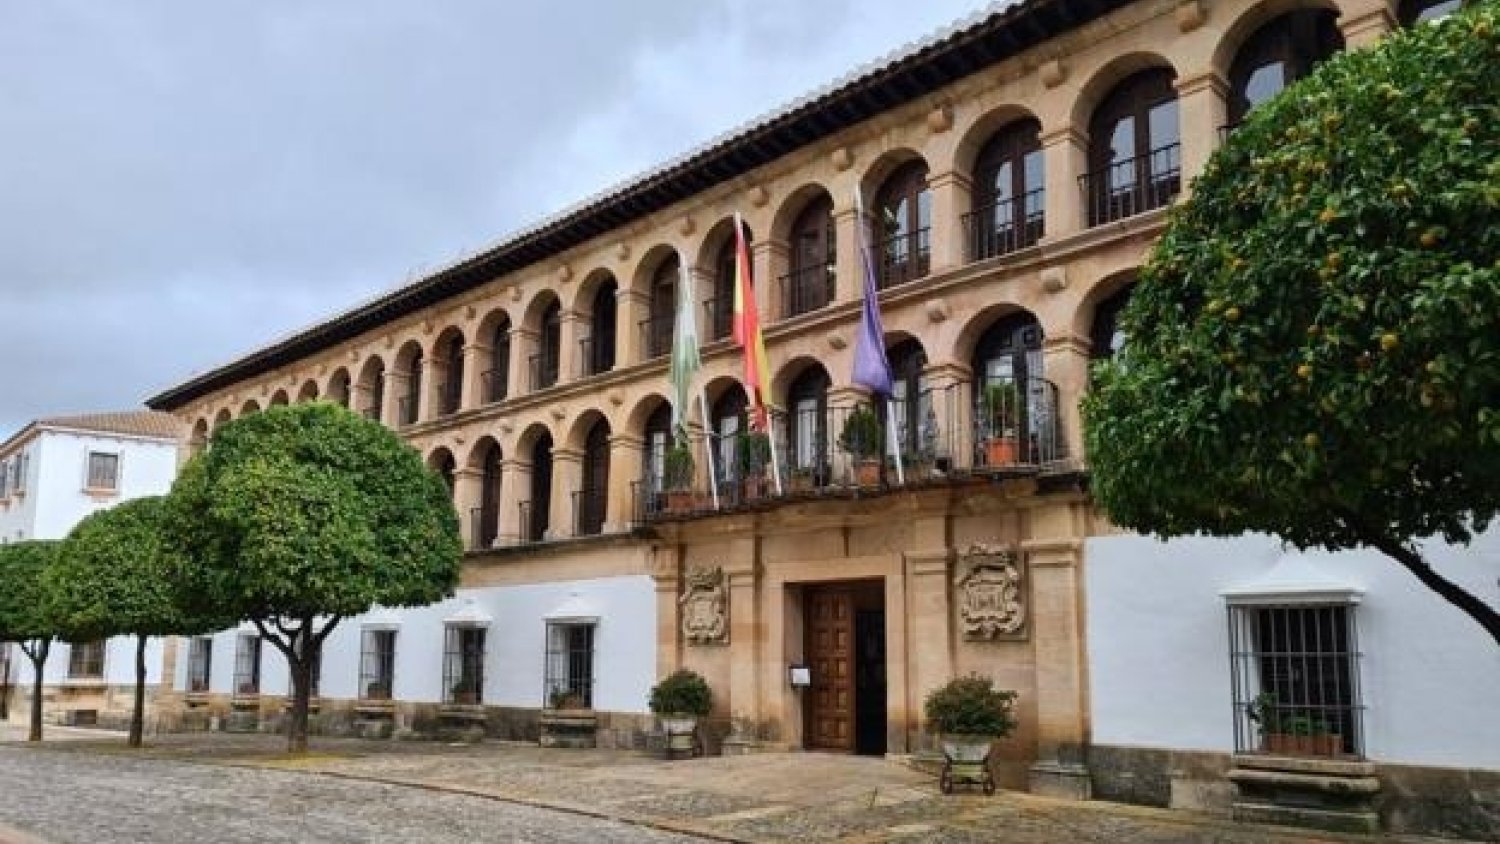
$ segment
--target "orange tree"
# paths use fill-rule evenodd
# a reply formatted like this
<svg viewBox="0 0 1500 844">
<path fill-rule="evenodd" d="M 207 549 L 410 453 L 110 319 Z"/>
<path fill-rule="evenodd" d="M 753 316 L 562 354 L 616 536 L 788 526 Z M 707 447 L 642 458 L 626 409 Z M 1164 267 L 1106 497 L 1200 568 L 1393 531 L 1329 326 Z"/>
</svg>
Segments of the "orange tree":
<svg viewBox="0 0 1500 844">
<path fill-rule="evenodd" d="M 1342 54 L 1255 111 L 1212 158 L 1188 199 L 1174 210 L 1123 315 L 1126 349 L 1099 369 L 1083 410 L 1094 495 L 1116 524 L 1163 537 L 1265 531 L 1300 547 L 1377 548 L 1478 623 L 1500 644 L 1500 612 L 1427 562 L 1418 541 L 1431 537 L 1464 544 L 1492 522 L 1500 506 L 1500 14 L 1492 1 L 1384 40 L 1373 49 Z"/>
<path fill-rule="evenodd" d="M 341 620 L 379 605 L 391 607 L 425 605 L 452 593 L 458 582 L 461 551 L 457 517 L 444 481 L 425 466 L 419 454 L 389 430 L 330 403 L 273 408 L 228 423 L 216 431 L 206 451 L 188 463 L 169 496 L 169 522 L 181 561 L 187 609 L 194 615 L 249 620 L 288 661 L 294 698 L 288 729 L 290 751 L 305 751 L 312 670 L 324 641 Z"/>
</svg>

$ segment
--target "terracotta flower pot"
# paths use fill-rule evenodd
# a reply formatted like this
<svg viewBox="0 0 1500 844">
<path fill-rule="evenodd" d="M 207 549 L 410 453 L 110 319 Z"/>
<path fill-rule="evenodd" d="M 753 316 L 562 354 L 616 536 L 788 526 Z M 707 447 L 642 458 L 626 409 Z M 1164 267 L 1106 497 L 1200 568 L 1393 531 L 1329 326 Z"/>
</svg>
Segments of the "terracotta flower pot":
<svg viewBox="0 0 1500 844">
<path fill-rule="evenodd" d="M 1012 465 L 1017 462 L 1017 438 L 1013 437 L 993 437 L 984 441 L 986 465 L 990 467 Z"/>
</svg>

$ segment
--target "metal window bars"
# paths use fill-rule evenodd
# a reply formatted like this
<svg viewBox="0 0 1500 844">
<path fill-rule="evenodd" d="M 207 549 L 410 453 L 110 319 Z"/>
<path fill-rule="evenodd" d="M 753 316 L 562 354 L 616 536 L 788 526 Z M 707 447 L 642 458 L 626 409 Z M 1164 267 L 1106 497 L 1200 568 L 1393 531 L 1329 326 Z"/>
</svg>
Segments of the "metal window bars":
<svg viewBox="0 0 1500 844">
<path fill-rule="evenodd" d="M 369 701 L 387 701 L 393 698 L 394 662 L 397 630 L 372 628 L 362 630 L 358 693 L 359 699 Z"/>
<path fill-rule="evenodd" d="M 836 296 L 836 272 L 834 263 L 830 261 L 816 263 L 796 269 L 778 279 L 780 290 L 783 318 L 790 318 L 826 307 Z"/>
<path fill-rule="evenodd" d="M 201 693 L 210 691 L 211 676 L 212 637 L 200 636 L 190 640 L 188 666 L 187 691 L 194 693 Z"/>
<path fill-rule="evenodd" d="M 483 704 L 484 674 L 484 662 L 486 629 L 482 627 L 449 625 L 445 629 L 445 641 L 443 667 L 443 700 L 444 704 L 465 706 Z"/>
<path fill-rule="evenodd" d="M 260 691 L 262 643 L 261 637 L 257 634 L 240 634 L 236 639 L 235 665 L 233 691 L 234 695 L 258 695 Z"/>
<path fill-rule="evenodd" d="M 565 622 L 547 622 L 544 688 L 544 705 L 552 709 L 591 709 L 593 705 L 595 649 L 595 625 L 591 623 Z"/>
<path fill-rule="evenodd" d="M 1128 217 L 1168 205 L 1181 191 L 1181 143 L 1173 143 L 1152 150 L 1144 154 L 1115 161 L 1102 168 L 1082 175 L 1078 178 L 1086 199 L 1089 225 L 1094 226 Z"/>
<path fill-rule="evenodd" d="M 874 243 L 873 249 L 880 262 L 880 270 L 877 276 L 877 287 L 882 290 L 924 277 L 928 274 L 930 262 L 930 226 L 903 232 Z"/>
<path fill-rule="evenodd" d="M 672 343 L 675 316 L 671 312 L 653 316 L 639 323 L 642 346 L 646 359 L 664 356 L 670 352 Z"/>
<path fill-rule="evenodd" d="M 961 217 L 966 243 L 968 261 L 978 261 L 1005 255 L 1035 245 L 1044 233 L 1045 189 L 1037 189 L 1021 195 L 1005 198 L 977 208 Z"/>
</svg>

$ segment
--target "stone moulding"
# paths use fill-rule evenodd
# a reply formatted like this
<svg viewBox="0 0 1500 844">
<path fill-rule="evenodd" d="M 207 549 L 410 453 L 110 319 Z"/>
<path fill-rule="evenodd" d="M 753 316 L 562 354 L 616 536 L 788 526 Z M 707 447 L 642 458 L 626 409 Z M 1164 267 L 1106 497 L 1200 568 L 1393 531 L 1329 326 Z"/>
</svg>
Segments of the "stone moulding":
<svg viewBox="0 0 1500 844">
<path fill-rule="evenodd" d="M 1024 593 L 1024 571 L 1016 551 L 1008 546 L 975 543 L 960 556 L 956 581 L 958 622 L 965 639 L 980 641 L 1024 638 L 1026 634 L 1026 611 Z"/>
<path fill-rule="evenodd" d="M 684 638 L 691 644 L 725 644 L 728 640 L 728 607 L 726 583 L 722 567 L 697 566 L 689 569 L 686 574 L 684 592 L 679 601 L 681 608 L 681 625 Z"/>
</svg>

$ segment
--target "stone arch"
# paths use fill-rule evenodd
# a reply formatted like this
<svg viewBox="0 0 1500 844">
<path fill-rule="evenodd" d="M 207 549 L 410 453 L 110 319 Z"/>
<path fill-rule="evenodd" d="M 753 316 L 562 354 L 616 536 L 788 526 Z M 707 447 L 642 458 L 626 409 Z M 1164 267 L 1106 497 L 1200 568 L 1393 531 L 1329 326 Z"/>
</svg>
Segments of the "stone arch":
<svg viewBox="0 0 1500 844">
<path fill-rule="evenodd" d="M 540 331 L 543 314 L 555 303 L 561 309 L 561 300 L 555 291 L 545 289 L 537 292 L 527 304 L 523 313 L 521 327 L 529 331 Z"/>
<path fill-rule="evenodd" d="M 1181 75 L 1173 63 L 1160 53 L 1145 51 L 1133 51 L 1112 58 L 1099 67 L 1079 89 L 1077 97 L 1073 101 L 1070 118 L 1071 123 L 1079 132 L 1086 133 L 1096 110 L 1116 87 L 1141 71 L 1162 68 L 1169 70 L 1175 78 Z"/>
<path fill-rule="evenodd" d="M 951 351 L 952 362 L 961 364 L 965 369 L 969 369 L 981 337 L 995 325 L 1003 320 L 1019 316 L 1028 317 L 1041 325 L 1041 321 L 1035 313 L 1015 303 L 995 303 L 972 314 L 958 334 Z M 977 379 L 978 373 L 970 373 Z"/>
<path fill-rule="evenodd" d="M 529 425 L 518 435 L 513 452 L 514 457 L 524 460 L 530 460 L 537 443 L 544 437 L 555 442 L 555 438 L 551 429 L 545 424 L 541 422 L 534 422 Z"/>
<path fill-rule="evenodd" d="M 1130 268 L 1117 271 L 1099 280 L 1088 289 L 1073 312 L 1070 328 L 1073 336 L 1087 339 L 1091 350 L 1091 356 L 1100 356 L 1101 343 L 1108 341 L 1101 333 L 1113 333 L 1119 308 L 1124 305 L 1139 276 L 1138 268 Z M 1106 315 L 1111 324 L 1108 328 L 1101 327 L 1099 320 L 1101 306 L 1108 311 Z"/>
<path fill-rule="evenodd" d="M 315 401 L 319 398 L 319 385 L 315 380 L 309 379 L 302 384 L 297 394 L 297 403 L 301 403 Z"/>
<path fill-rule="evenodd" d="M 930 171 L 930 164 L 920 151 L 909 147 L 898 147 L 886 151 L 874 160 L 861 176 L 859 184 L 867 212 L 873 210 L 877 196 L 890 177 L 898 171 L 919 161 Z M 835 208 L 841 206 L 835 197 Z"/>
<path fill-rule="evenodd" d="M 824 362 L 810 355 L 802 355 L 790 359 L 777 370 L 771 381 L 771 392 L 773 403 L 785 410 L 788 391 L 793 382 L 814 368 L 820 369 L 828 378 L 830 385 L 836 384 Z"/>
<path fill-rule="evenodd" d="M 217 430 L 221 426 L 231 421 L 231 411 L 227 408 L 222 408 L 215 416 L 213 424 L 213 430 Z"/>
<path fill-rule="evenodd" d="M 238 415 L 242 417 L 260 411 L 261 407 L 255 399 L 251 398 L 246 400 L 241 407 Z"/>
<path fill-rule="evenodd" d="M 444 446 L 439 446 L 431 451 L 426 458 L 426 463 L 428 467 L 442 478 L 448 489 L 451 498 L 454 492 L 456 479 L 457 463 L 451 450 Z"/>
<path fill-rule="evenodd" d="M 956 146 L 953 165 L 955 171 L 972 179 L 977 158 L 986 145 L 1001 132 L 1021 122 L 1030 120 L 1040 123 L 1040 117 L 1028 107 L 1018 104 L 1006 104 L 986 111 L 969 125 Z"/>
<path fill-rule="evenodd" d="M 608 427 L 613 430 L 608 418 L 599 408 L 588 408 L 578 415 L 572 422 L 559 446 L 571 450 L 580 451 L 584 448 L 585 440 L 595 424 L 601 421 Z"/>
<path fill-rule="evenodd" d="M 386 363 L 380 355 L 376 354 L 367 358 L 361 367 L 354 385 L 354 393 L 358 396 L 358 400 L 351 398 L 351 406 L 356 412 L 376 421 L 381 421 L 386 390 L 387 370 Z"/>
<path fill-rule="evenodd" d="M 206 448 L 209 438 L 209 420 L 200 416 L 195 422 L 192 427 L 188 442 L 188 452 L 190 456 L 199 454 Z"/>
<path fill-rule="evenodd" d="M 475 342 L 490 346 L 494 335 L 497 330 L 513 325 L 514 321 L 508 308 L 498 305 L 485 312 L 479 321 L 475 330 Z"/>
<path fill-rule="evenodd" d="M 803 184 L 789 193 L 777 208 L 772 218 L 769 234 L 769 238 L 772 242 L 785 243 L 789 241 L 793 224 L 810 203 L 827 196 L 836 209 L 839 203 L 833 201 L 833 192 L 825 183 L 813 181 Z M 853 199 L 846 199 L 846 206 Z"/>
<path fill-rule="evenodd" d="M 572 297 L 564 302 L 564 308 L 582 315 L 591 314 L 597 293 L 602 286 L 612 281 L 616 283 L 618 290 L 618 280 L 616 276 L 609 268 L 599 267 L 588 272 L 578 284 L 574 286 Z"/>
<path fill-rule="evenodd" d="M 433 362 L 433 383 L 431 387 L 431 396 L 436 412 L 441 415 L 456 413 L 464 403 L 462 394 L 464 374 L 466 338 L 461 326 L 451 325 L 442 330 L 432 343 L 430 358 Z"/>
<path fill-rule="evenodd" d="M 1222 29 L 1222 34 L 1214 46 L 1211 63 L 1212 70 L 1226 80 L 1235 57 L 1248 40 L 1264 25 L 1287 13 L 1305 10 L 1330 11 L 1338 15 L 1343 12 L 1335 0 L 1264 0 L 1240 10 L 1238 15 Z"/>
<path fill-rule="evenodd" d="M 283 389 L 278 389 L 272 395 L 267 407 L 287 406 L 290 402 L 287 391 Z"/>
<path fill-rule="evenodd" d="M 628 289 L 649 296 L 651 283 L 656 272 L 665 262 L 675 259 L 681 262 L 686 260 L 681 252 L 675 245 L 668 243 L 659 243 L 644 251 L 629 281 Z"/>
<path fill-rule="evenodd" d="M 349 370 L 345 367 L 340 366 L 330 375 L 323 393 L 329 401 L 339 404 L 347 408 L 352 407 L 353 385 Z"/>
<path fill-rule="evenodd" d="M 647 421 L 658 408 L 671 402 L 663 393 L 651 392 L 640 397 L 625 418 L 624 431 L 635 434 L 639 434 L 644 431 Z"/>
</svg>

